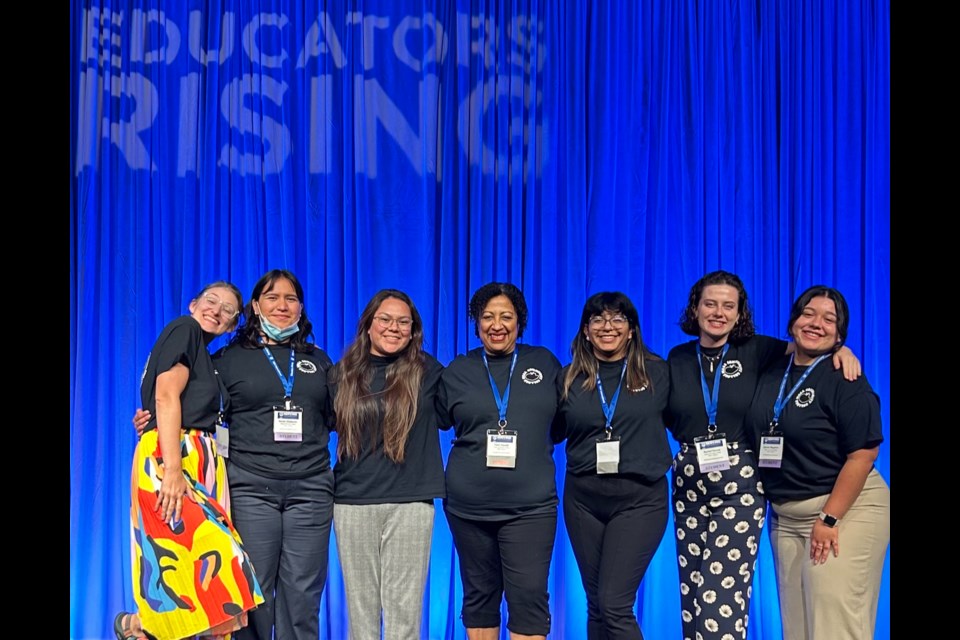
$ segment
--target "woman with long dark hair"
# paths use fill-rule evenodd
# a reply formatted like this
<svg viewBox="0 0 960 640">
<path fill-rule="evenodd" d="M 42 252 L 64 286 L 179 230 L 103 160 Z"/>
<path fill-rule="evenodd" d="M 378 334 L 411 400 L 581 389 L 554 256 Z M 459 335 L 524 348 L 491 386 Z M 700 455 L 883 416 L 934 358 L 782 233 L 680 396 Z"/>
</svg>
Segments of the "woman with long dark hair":
<svg viewBox="0 0 960 640">
<path fill-rule="evenodd" d="M 636 306 L 621 292 L 602 292 L 592 295 L 584 305 L 578 330 L 571 346 L 573 359 L 560 376 L 561 400 L 554 440 L 566 439 L 567 465 L 563 499 L 564 518 L 587 598 L 587 638 L 591 640 L 636 639 L 643 637 L 634 612 L 638 588 L 665 532 L 669 511 L 667 473 L 672 459 L 663 418 L 670 390 L 667 363 L 644 345 Z"/>
<path fill-rule="evenodd" d="M 359 640 L 381 638 L 381 623 L 386 640 L 419 638 L 434 519 L 434 499 L 444 497 L 444 478 L 434 401 L 443 366 L 423 349 L 423 323 L 415 304 L 405 292 L 385 288 L 372 297 L 358 319 L 355 337 L 332 372 L 330 387 L 338 436 L 334 525 L 347 600 L 350 639 Z"/>
<path fill-rule="evenodd" d="M 240 640 L 269 640 L 275 636 L 285 640 L 316 640 L 319 634 L 319 607 L 326 579 L 333 505 L 333 474 L 330 467 L 328 418 L 327 375 L 332 363 L 326 352 L 311 342 L 312 326 L 304 307 L 304 289 L 295 274 L 282 268 L 267 271 L 254 285 L 249 303 L 244 309 L 244 322 L 229 344 L 212 357 L 228 396 L 227 427 L 217 441 L 227 459 L 227 474 L 232 500 L 232 518 L 243 539 L 263 590 L 264 604 L 250 615 L 250 625 L 239 634 Z"/>
</svg>

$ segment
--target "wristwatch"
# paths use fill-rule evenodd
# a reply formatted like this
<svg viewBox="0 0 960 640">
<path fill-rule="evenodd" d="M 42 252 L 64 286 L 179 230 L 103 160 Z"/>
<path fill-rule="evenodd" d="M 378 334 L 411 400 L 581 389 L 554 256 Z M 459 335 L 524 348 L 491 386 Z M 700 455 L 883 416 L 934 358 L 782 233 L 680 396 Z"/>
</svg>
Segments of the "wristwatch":
<svg viewBox="0 0 960 640">
<path fill-rule="evenodd" d="M 819 519 L 828 527 L 832 528 L 836 526 L 839 522 L 839 518 L 821 511 L 820 511 L 819 515 Z"/>
</svg>

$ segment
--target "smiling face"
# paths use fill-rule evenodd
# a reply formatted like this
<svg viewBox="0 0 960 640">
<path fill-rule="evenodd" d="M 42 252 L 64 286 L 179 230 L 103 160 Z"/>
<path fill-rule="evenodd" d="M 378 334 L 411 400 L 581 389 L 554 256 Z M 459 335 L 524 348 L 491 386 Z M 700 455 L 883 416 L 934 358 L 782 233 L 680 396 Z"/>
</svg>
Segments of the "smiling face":
<svg viewBox="0 0 960 640">
<path fill-rule="evenodd" d="M 378 307 L 372 318 L 367 332 L 371 342 L 370 353 L 377 356 L 391 356 L 401 352 L 411 343 L 411 332 L 413 324 L 412 312 L 409 305 L 400 299 L 390 297 L 384 300 Z"/>
<path fill-rule="evenodd" d="M 591 316 L 583 330 L 587 340 L 591 343 L 595 357 L 599 360 L 606 361 L 612 361 L 619 360 L 625 357 L 629 343 L 633 336 L 633 331 L 630 327 L 629 321 L 625 315 L 615 310 L 606 310 L 601 314 Z"/>
<path fill-rule="evenodd" d="M 518 336 L 518 314 L 513 304 L 506 295 L 498 295 L 488 301 L 480 315 L 478 322 L 478 334 L 486 352 L 491 355 L 508 354 L 514 350 Z"/>
<path fill-rule="evenodd" d="M 833 300 L 824 296 L 819 296 L 811 299 L 804 307 L 791 328 L 790 333 L 795 343 L 795 363 L 802 365 L 808 365 L 818 356 L 825 353 L 832 353 L 840 342 L 839 332 L 837 324 L 838 320 L 837 308 Z"/>
<path fill-rule="evenodd" d="M 703 290 L 696 311 L 696 317 L 699 328 L 701 346 L 712 347 L 721 346 L 726 343 L 729 336 L 735 327 L 738 319 L 739 293 L 735 287 L 728 285 L 707 285 Z"/>
<path fill-rule="evenodd" d="M 258 299 L 253 301 L 253 309 L 256 314 L 263 317 L 271 324 L 280 329 L 287 328 L 299 322 L 302 310 L 302 303 L 292 282 L 286 278 L 281 277 L 276 280 L 271 288 L 262 292 Z"/>
<path fill-rule="evenodd" d="M 230 289 L 223 287 L 211 287 L 205 291 L 197 298 L 192 301 L 188 307 L 192 317 L 200 324 L 203 331 L 214 336 L 219 336 L 233 329 L 236 324 L 240 302 L 236 296 Z"/>
</svg>

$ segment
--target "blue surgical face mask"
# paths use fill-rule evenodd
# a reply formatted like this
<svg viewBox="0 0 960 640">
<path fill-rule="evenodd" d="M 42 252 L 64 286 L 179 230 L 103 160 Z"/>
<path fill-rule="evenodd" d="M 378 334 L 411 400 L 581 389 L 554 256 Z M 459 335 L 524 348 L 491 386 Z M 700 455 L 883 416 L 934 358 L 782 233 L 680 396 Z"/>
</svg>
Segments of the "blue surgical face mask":
<svg viewBox="0 0 960 640">
<path fill-rule="evenodd" d="M 282 342 L 299 331 L 299 316 L 296 322 L 287 328 L 281 329 L 270 323 L 263 315 L 259 315 L 262 330 L 268 337 L 277 342 Z"/>
</svg>

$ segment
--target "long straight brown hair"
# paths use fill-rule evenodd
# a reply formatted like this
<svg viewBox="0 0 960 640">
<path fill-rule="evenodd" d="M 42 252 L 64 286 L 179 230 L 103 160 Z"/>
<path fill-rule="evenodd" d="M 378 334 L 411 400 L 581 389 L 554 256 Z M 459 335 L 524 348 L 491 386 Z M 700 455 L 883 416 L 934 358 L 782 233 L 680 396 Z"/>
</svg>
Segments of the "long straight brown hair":
<svg viewBox="0 0 960 640">
<path fill-rule="evenodd" d="M 337 387 L 334 403 L 338 436 L 338 456 L 358 458 L 363 447 L 362 439 L 365 431 L 369 434 L 371 448 L 376 445 L 377 436 L 382 435 L 385 456 L 398 464 L 404 461 L 406 443 L 418 410 L 419 395 L 426 367 L 423 349 L 423 326 L 420 314 L 407 293 L 393 289 L 383 289 L 373 296 L 359 318 L 355 337 L 335 368 L 334 377 Z M 412 321 L 410 343 L 387 368 L 384 392 L 374 395 L 369 388 L 375 371 L 371 356 L 371 341 L 368 333 L 378 309 L 383 302 L 392 297 L 410 306 Z"/>
</svg>

